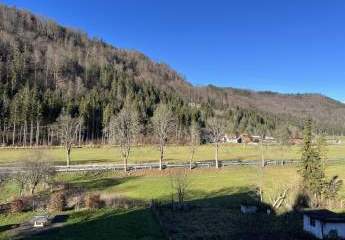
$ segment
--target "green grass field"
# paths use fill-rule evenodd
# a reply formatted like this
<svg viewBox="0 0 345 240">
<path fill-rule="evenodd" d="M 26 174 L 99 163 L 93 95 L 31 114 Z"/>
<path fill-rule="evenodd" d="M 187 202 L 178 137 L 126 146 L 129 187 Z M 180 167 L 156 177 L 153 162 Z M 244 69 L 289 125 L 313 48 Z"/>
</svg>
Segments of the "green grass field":
<svg viewBox="0 0 345 240">
<path fill-rule="evenodd" d="M 233 202 L 234 196 L 247 192 L 263 181 L 265 201 L 270 194 L 279 187 L 285 186 L 296 187 L 299 180 L 296 167 L 283 167 L 266 167 L 262 176 L 256 167 L 238 167 L 222 169 L 206 169 L 194 170 L 189 173 L 189 187 L 187 200 L 201 202 L 209 204 L 220 201 L 222 206 L 232 206 L 226 207 L 228 214 L 236 216 L 238 203 Z M 41 235 L 28 239 L 113 239 L 108 236 L 118 236 L 118 239 L 164 239 L 157 223 L 153 218 L 149 210 L 140 208 L 127 210 L 123 209 L 106 209 L 94 211 L 71 212 L 65 226 L 62 228 L 49 233 L 49 237 Z M 84 174 L 67 173 L 57 176 L 58 180 L 69 182 L 71 186 L 82 187 L 88 192 L 97 192 L 104 196 L 116 196 L 149 202 L 152 198 L 164 201 L 170 201 L 172 192 L 170 175 L 167 169 L 162 173 L 157 170 L 128 176 L 124 176 L 120 173 L 82 173 Z M 7 230 L 9 226 L 26 221 L 32 217 L 35 213 L 18 214 L 0 215 L 0 240 L 9 239 Z M 327 167 L 327 176 L 338 175 L 345 181 L 345 165 L 336 165 Z M 4 201 L 17 193 L 16 186 L 10 184 L 2 190 L 1 200 Z M 280 222 L 285 222 L 284 217 L 264 219 L 271 222 L 276 220 Z M 194 218 L 199 215 L 190 213 L 189 217 Z M 342 188 L 341 196 L 345 197 L 345 192 Z M 207 217 L 204 213 L 201 217 Z M 135 229 L 131 230 L 134 224 Z"/>
<path fill-rule="evenodd" d="M 299 180 L 296 167 L 289 167 L 266 167 L 262 176 L 257 167 L 237 167 L 215 170 L 217 169 L 203 169 L 191 171 L 188 176 L 189 186 L 189 199 L 200 199 L 208 196 L 221 195 L 228 195 L 232 193 L 233 189 L 240 188 L 250 188 L 256 186 L 262 181 L 262 185 L 267 193 L 269 193 L 278 187 L 289 186 L 296 186 Z M 171 178 L 167 169 L 161 173 L 157 170 L 140 175 L 123 176 L 121 173 L 105 173 L 101 174 L 91 173 L 67 173 L 58 175 L 57 180 L 67 182 L 74 186 L 83 188 L 88 192 L 97 192 L 109 195 L 110 194 L 139 200 L 148 201 L 152 199 L 166 200 L 170 200 L 171 194 Z M 0 196 L 0 201 L 5 201 L 9 200 L 18 194 L 16 186 L 12 183 L 4 187 Z M 341 179 L 345 180 L 345 165 L 336 165 L 327 167 L 327 176 L 338 175 Z M 345 190 L 340 193 L 345 196 Z"/>
<path fill-rule="evenodd" d="M 295 187 L 299 180 L 296 167 L 266 167 L 262 176 L 256 167 L 235 167 L 224 169 L 206 169 L 194 170 L 188 174 L 189 180 L 188 201 L 198 201 L 207 202 L 211 199 L 222 199 L 222 205 L 235 205 L 232 196 L 251 190 L 262 181 L 266 200 L 273 191 L 282 186 Z M 149 210 L 141 208 L 128 210 L 114 209 L 108 209 L 93 211 L 71 212 L 66 225 L 62 228 L 49 233 L 49 237 L 43 234 L 31 239 L 113 239 L 108 236 L 118 236 L 118 239 L 162 239 L 163 237 L 158 225 L 154 220 Z M 151 171 L 129 176 L 125 176 L 119 173 L 81 173 L 77 174 L 71 173 L 60 174 L 57 180 L 62 180 L 76 187 L 83 187 L 88 192 L 97 192 L 104 196 L 116 196 L 149 202 L 152 198 L 164 201 L 170 201 L 172 192 L 170 175 L 166 169 L 162 173 L 158 171 Z M 0 215 L 0 239 L 10 239 L 6 230 L 13 224 L 18 224 L 31 218 L 35 213 L 18 214 Z M 345 180 L 345 165 L 335 165 L 327 167 L 327 176 L 338 175 Z M 2 191 L 1 200 L 5 201 L 18 193 L 14 184 L 9 184 Z M 229 214 L 239 214 L 234 210 L 228 210 Z M 340 195 L 345 196 L 345 192 L 343 188 Z M 275 221 L 273 217 L 264 221 Z M 191 218 L 197 217 L 194 213 Z M 280 221 L 285 218 L 276 218 Z M 134 224 L 135 229 L 131 230 Z"/>
<path fill-rule="evenodd" d="M 20 239 L 38 239 L 58 239 L 71 240 L 116 239 L 130 240 L 133 239 L 148 239 L 153 240 L 164 239 L 164 236 L 149 209 L 132 209 L 128 210 L 122 209 L 110 209 L 107 208 L 99 210 L 87 210 L 75 212 L 72 211 L 63 213 L 68 215 L 67 221 L 63 227 L 55 229 L 47 233 L 31 236 L 16 236 Z M 18 224 L 31 219 L 35 214 L 31 212 L 19 214 L 0 215 L 0 240 L 8 240 L 12 239 L 13 235 L 5 231 L 10 229 L 14 224 Z"/>
<path fill-rule="evenodd" d="M 95 148 L 74 148 L 72 151 L 72 164 L 89 163 L 121 163 L 120 152 L 119 147 L 108 147 Z M 222 144 L 219 156 L 221 160 L 250 160 L 261 159 L 261 153 L 260 146 L 254 145 Z M 269 160 L 295 159 L 299 159 L 301 146 L 265 146 L 265 158 Z M 158 146 L 143 146 L 141 147 L 133 147 L 129 160 L 130 163 L 151 162 L 157 162 L 159 158 Z M 187 146 L 177 146 L 171 145 L 166 148 L 165 158 L 167 162 L 188 162 L 190 158 L 190 148 Z M 19 160 L 25 159 L 32 151 L 37 151 L 34 149 L 0 149 L 0 164 L 13 163 Z M 195 161 L 212 160 L 214 159 L 214 146 L 210 145 L 201 145 L 197 150 L 195 157 Z M 345 159 L 345 145 L 330 145 L 328 148 L 328 155 L 330 159 Z M 56 164 L 65 164 L 65 152 L 63 148 L 52 148 L 52 149 L 41 150 L 49 153 Z"/>
<path fill-rule="evenodd" d="M 263 186 L 265 202 L 269 202 L 269 197 L 280 188 L 289 187 L 294 190 L 300 181 L 296 166 L 286 166 L 266 167 L 263 172 L 257 166 L 239 167 L 216 169 L 195 169 L 188 173 L 189 188 L 187 196 L 188 201 L 210 204 L 220 201 L 222 206 L 232 205 L 225 211 L 218 207 L 219 214 L 226 212 L 232 216 L 238 216 L 237 202 L 233 202 L 236 196 L 252 190 L 259 185 Z M 144 208 L 136 208 L 134 209 L 107 209 L 92 211 L 67 212 L 69 218 L 63 228 L 41 235 L 27 239 L 112 239 L 114 235 L 119 239 L 165 239 L 158 224 L 153 217 L 150 211 Z M 157 170 L 147 171 L 141 171 L 127 175 L 115 172 L 97 173 L 69 173 L 59 174 L 56 180 L 67 182 L 73 187 L 81 187 L 86 192 L 98 192 L 104 197 L 113 196 L 140 201 L 148 202 L 153 199 L 170 202 L 172 194 L 170 172 L 176 171 L 167 169 L 161 172 Z M 120 162 L 117 148 L 81 148 L 74 149 L 72 157 L 74 163 L 107 162 Z M 220 159 L 260 159 L 260 150 L 258 146 L 228 145 L 222 145 Z M 0 215 L 0 240 L 10 239 L 9 230 L 13 224 L 19 224 L 31 218 L 36 213 L 28 212 L 29 213 Z M 295 146 L 282 148 L 278 146 L 270 146 L 265 149 L 265 159 L 298 159 L 300 154 L 300 146 Z M 158 160 L 158 150 L 154 147 L 138 147 L 134 149 L 131 162 L 149 162 Z M 22 159 L 33 150 L 25 150 L 21 149 L 13 150 L 1 149 L 0 154 L 0 163 L 14 162 Z M 187 161 L 189 156 L 188 147 L 178 146 L 169 146 L 166 155 L 167 159 L 172 162 Z M 14 183 L 10 183 L 1 189 L 0 202 L 7 202 L 14 198 L 18 195 L 18 190 Z M 213 158 L 213 146 L 209 145 L 199 147 L 196 160 L 209 160 Z M 327 176 L 337 175 L 345 181 L 345 164 L 327 166 Z M 329 146 L 328 153 L 329 158 L 343 158 L 345 151 L 345 147 L 341 145 Z M 54 158 L 56 162 L 64 163 L 64 149 L 52 149 L 48 151 Z M 192 212 L 184 217 L 193 221 L 202 218 L 208 223 L 206 209 L 204 213 Z M 275 217 L 262 220 L 274 225 L 275 221 L 283 225 L 286 217 Z M 243 232 L 236 232 L 236 226 L 233 235 L 236 239 L 242 236 Z M 344 187 L 340 193 L 341 197 L 345 197 Z M 279 224 L 274 231 L 279 232 Z M 245 222 L 249 219 L 240 219 Z M 167 215 L 167 220 L 172 216 Z"/>
</svg>

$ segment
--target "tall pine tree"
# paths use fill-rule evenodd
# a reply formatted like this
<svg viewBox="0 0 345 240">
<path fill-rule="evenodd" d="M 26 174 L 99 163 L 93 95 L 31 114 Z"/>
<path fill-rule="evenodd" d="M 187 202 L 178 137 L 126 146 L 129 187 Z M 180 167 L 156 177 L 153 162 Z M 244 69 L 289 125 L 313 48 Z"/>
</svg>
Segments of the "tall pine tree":
<svg viewBox="0 0 345 240">
<path fill-rule="evenodd" d="M 308 119 L 305 124 L 304 129 L 304 143 L 301 160 L 301 164 L 299 172 L 303 179 L 303 185 L 305 190 L 311 194 L 315 199 L 316 206 L 321 198 L 321 195 L 323 191 L 323 187 L 325 183 L 325 174 L 320 154 L 317 148 L 313 143 L 312 128 L 312 120 Z"/>
</svg>

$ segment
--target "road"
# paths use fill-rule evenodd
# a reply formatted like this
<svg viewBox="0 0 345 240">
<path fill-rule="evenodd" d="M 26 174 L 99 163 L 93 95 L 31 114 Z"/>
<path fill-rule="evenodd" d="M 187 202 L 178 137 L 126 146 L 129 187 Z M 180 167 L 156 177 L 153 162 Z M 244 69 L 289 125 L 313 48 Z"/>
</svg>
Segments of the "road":
<svg viewBox="0 0 345 240">
<path fill-rule="evenodd" d="M 79 164 L 77 165 L 71 165 L 68 167 L 63 165 L 54 167 L 57 172 L 71 172 L 94 171 L 119 171 L 124 169 L 124 164 Z M 219 161 L 221 167 L 246 166 L 250 165 L 253 166 L 257 165 L 261 165 L 261 160 L 245 160 L 247 161 L 239 160 L 225 160 Z M 159 169 L 159 163 L 142 163 L 140 164 L 128 164 L 128 169 L 131 170 L 154 169 Z M 22 171 L 26 171 L 24 167 L 19 167 L 8 165 L 2 165 L 0 168 L 0 173 L 13 173 Z M 298 161 L 294 160 L 266 160 L 265 163 L 267 165 L 278 165 L 297 164 Z M 193 168 L 206 168 L 215 167 L 215 161 L 201 161 L 199 162 L 194 162 L 192 165 Z M 163 168 L 188 168 L 190 167 L 189 163 L 167 163 L 163 165 Z"/>
<path fill-rule="evenodd" d="M 95 171 L 119 171 L 124 170 L 124 164 L 79 164 L 77 165 L 71 165 L 68 167 L 64 165 L 59 165 L 53 166 L 57 172 L 72 172 Z M 220 167 L 249 166 L 261 166 L 261 160 L 223 160 L 220 162 Z M 146 169 L 159 169 L 159 163 L 142 163 L 140 164 L 128 164 L 128 170 L 132 171 Z M 272 166 L 297 165 L 299 161 L 297 160 L 265 160 L 265 165 Z M 25 171 L 25 168 L 18 167 L 9 165 L 0 165 L 0 173 L 9 173 L 7 174 L 23 171 Z M 192 168 L 208 168 L 215 167 L 215 161 L 201 161 L 199 162 L 195 162 L 192 164 Z M 190 167 L 189 163 L 165 163 L 162 168 L 188 168 Z M 345 163 L 345 159 L 335 159 L 331 160 L 327 160 L 327 164 L 340 164 Z"/>
</svg>

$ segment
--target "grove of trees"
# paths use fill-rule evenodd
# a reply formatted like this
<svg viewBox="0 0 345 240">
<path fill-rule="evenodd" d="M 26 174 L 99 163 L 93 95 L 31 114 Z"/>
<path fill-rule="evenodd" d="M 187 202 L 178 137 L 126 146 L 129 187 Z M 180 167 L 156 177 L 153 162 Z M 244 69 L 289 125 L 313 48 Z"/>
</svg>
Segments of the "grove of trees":
<svg viewBox="0 0 345 240">
<path fill-rule="evenodd" d="M 135 110 L 142 125 L 138 141 L 148 143 L 156 141 L 152 136 L 152 124 L 154 113 L 159 105 L 164 104 L 169 107 L 175 119 L 175 130 L 170 133 L 169 140 L 182 143 L 188 140 L 190 124 L 195 121 L 201 128 L 206 127 L 207 119 L 215 116 L 215 111 L 221 111 L 226 121 L 231 122 L 233 132 L 259 134 L 259 130 L 264 128 L 272 133 L 283 127 L 302 129 L 301 121 L 287 114 L 274 114 L 257 107 L 244 104 L 236 100 L 254 94 L 244 91 L 236 91 L 232 89 L 219 89 L 215 87 L 193 87 L 179 74 L 165 64 L 154 62 L 140 52 L 119 49 L 107 44 L 99 39 L 91 39 L 83 32 L 63 27 L 54 22 L 34 15 L 29 12 L 0 5 L 0 143 L 5 146 L 15 146 L 62 145 L 64 141 L 57 127 L 58 118 L 62 113 L 67 114 L 73 119 L 78 119 L 79 126 L 74 144 L 95 143 L 104 143 L 111 140 L 111 120 L 119 114 L 128 101 Z M 330 131 L 339 132 L 336 128 L 323 128 Z M 264 95 L 277 97 L 278 96 L 266 93 Z"/>
</svg>

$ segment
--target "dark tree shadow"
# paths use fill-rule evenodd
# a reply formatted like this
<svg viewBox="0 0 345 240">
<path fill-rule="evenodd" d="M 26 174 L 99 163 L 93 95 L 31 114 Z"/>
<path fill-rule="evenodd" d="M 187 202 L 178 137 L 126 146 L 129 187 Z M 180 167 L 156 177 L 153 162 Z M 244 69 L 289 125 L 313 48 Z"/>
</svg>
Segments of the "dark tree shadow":
<svg viewBox="0 0 345 240">
<path fill-rule="evenodd" d="M 63 223 L 67 221 L 69 217 L 69 215 L 65 214 L 61 214 L 63 215 L 57 215 L 52 219 L 51 223 L 54 224 L 59 223 Z"/>
<path fill-rule="evenodd" d="M 82 188 L 89 191 L 100 191 L 105 189 L 111 187 L 122 184 L 126 182 L 134 179 L 139 177 L 133 176 L 129 176 L 131 177 L 118 177 L 100 178 L 96 179 L 92 178 L 90 180 L 74 181 L 73 182 L 69 184 L 71 188 Z"/>
<path fill-rule="evenodd" d="M 0 226 L 0 233 L 6 231 L 16 228 L 20 225 L 18 224 L 10 224 L 8 225 Z"/>
<path fill-rule="evenodd" d="M 45 240 L 47 239 L 52 240 L 95 240 L 93 239 L 101 240 L 110 240 L 117 239 L 122 240 L 139 239 L 146 240 L 153 239 L 151 240 L 165 239 L 165 238 L 158 224 L 153 217 L 150 209 L 121 210 L 107 209 L 106 210 L 88 211 L 84 211 L 73 214 L 70 218 L 78 218 L 78 223 L 71 223 L 61 227 L 41 232 L 35 235 L 18 237 L 16 239 L 29 240 Z"/>
<path fill-rule="evenodd" d="M 199 196 L 203 196 L 205 198 L 188 201 L 187 206 L 181 210 L 177 210 L 171 207 L 170 204 L 162 204 L 156 212 L 165 232 L 173 239 L 243 239 L 247 240 L 274 239 L 294 240 L 301 239 L 315 239 L 303 231 L 302 218 L 302 213 L 295 211 L 291 211 L 280 214 L 273 211 L 269 205 L 260 203 L 254 199 L 255 193 L 249 188 L 228 188 L 210 193 L 200 192 L 195 192 L 191 193 L 192 197 Z M 248 204 L 257 206 L 258 210 L 256 213 L 244 214 L 240 211 L 240 204 Z"/>
<path fill-rule="evenodd" d="M 34 235 L 22 237 L 18 239 L 43 239 L 86 240 L 91 239 L 104 240 L 117 239 L 121 240 L 134 239 L 210 239 L 277 240 L 306 240 L 314 238 L 303 232 L 302 223 L 302 214 L 297 211 L 286 212 L 282 214 L 271 211 L 268 215 L 267 210 L 271 206 L 264 204 L 260 204 L 253 198 L 254 192 L 249 188 L 226 188 L 213 192 L 194 191 L 189 193 L 189 198 L 194 200 L 187 201 L 187 208 L 177 209 L 172 207 L 169 201 L 162 203 L 154 210 L 147 208 L 133 208 L 129 210 L 119 209 L 106 209 L 90 211 L 82 211 L 71 213 L 66 222 L 63 226 Z M 250 214 L 244 214 L 239 210 L 242 203 L 258 204 L 258 212 Z M 168 195 L 165 199 L 169 199 Z"/>
</svg>

